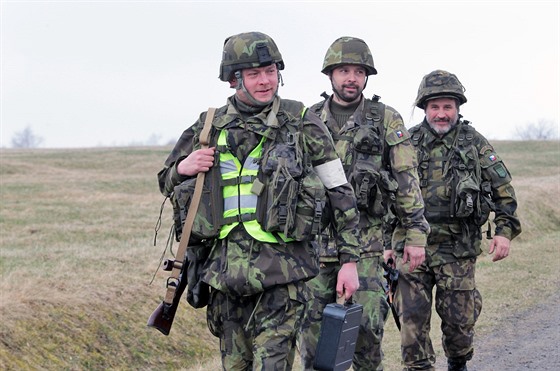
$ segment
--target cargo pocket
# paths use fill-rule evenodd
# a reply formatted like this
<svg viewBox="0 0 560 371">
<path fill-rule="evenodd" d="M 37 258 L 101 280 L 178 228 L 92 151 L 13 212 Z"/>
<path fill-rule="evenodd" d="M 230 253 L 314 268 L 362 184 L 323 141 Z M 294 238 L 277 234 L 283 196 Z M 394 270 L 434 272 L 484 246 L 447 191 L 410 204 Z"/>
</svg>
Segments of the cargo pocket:
<svg viewBox="0 0 560 371">
<path fill-rule="evenodd" d="M 220 306 L 218 293 L 219 294 L 221 293 L 217 290 L 213 290 L 210 294 L 207 311 L 207 325 L 210 332 L 216 337 L 220 338 L 223 334 L 223 323 L 221 315 L 219 306 Z M 220 296 L 224 297 L 223 294 Z"/>
</svg>

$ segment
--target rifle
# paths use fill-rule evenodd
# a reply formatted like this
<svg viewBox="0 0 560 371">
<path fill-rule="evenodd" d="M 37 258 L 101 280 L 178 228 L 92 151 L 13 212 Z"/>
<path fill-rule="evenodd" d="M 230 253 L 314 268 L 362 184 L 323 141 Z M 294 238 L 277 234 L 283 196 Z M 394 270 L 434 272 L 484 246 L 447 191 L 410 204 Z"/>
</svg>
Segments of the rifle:
<svg viewBox="0 0 560 371">
<path fill-rule="evenodd" d="M 399 272 L 396 268 L 392 268 L 393 263 L 393 259 L 389 258 L 387 262 L 388 263 L 382 262 L 382 266 L 385 270 L 384 274 L 383 274 L 387 282 L 385 289 L 387 296 L 387 301 L 389 304 L 396 325 L 400 332 L 401 327 L 400 320 L 393 302 L 395 290 L 396 290 L 398 283 Z"/>
<path fill-rule="evenodd" d="M 156 328 L 165 335 L 169 334 L 181 297 L 187 285 L 187 270 L 188 266 L 187 255 L 187 247 L 195 217 L 197 212 L 202 192 L 205 174 L 204 172 L 199 172 L 197 176 L 194 192 L 182 232 L 180 241 L 176 256 L 173 260 L 169 259 L 165 261 L 163 268 L 166 271 L 171 271 L 171 275 L 167 280 L 166 285 L 167 291 L 164 299 L 148 319 L 147 326 Z M 199 140 L 202 148 L 208 148 L 211 125 L 215 112 L 215 108 L 209 108 Z"/>
</svg>

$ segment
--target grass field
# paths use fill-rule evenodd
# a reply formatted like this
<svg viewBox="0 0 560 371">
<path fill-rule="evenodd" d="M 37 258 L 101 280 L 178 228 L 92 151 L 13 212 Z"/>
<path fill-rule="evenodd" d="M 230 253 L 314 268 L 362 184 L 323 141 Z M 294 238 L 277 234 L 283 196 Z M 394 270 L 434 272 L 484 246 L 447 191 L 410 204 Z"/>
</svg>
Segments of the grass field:
<svg viewBox="0 0 560 371">
<path fill-rule="evenodd" d="M 169 151 L 169 147 L 51 150 L 0 150 L 0 269 L 2 278 L 0 285 L 0 368 L 4 370 L 36 369 L 65 370 L 97 369 L 136 370 L 219 369 L 217 342 L 206 328 L 205 310 L 195 310 L 182 301 L 171 334 L 167 337 L 146 326 L 147 318 L 160 302 L 165 292 L 164 282 L 169 273 L 157 269 L 171 226 L 171 207 L 167 202 L 162 214 L 162 224 L 154 247 L 154 233 L 163 199 L 158 190 L 156 177 Z M 544 142 L 495 142 L 495 146 L 513 174 L 523 232 L 513 243 L 510 258 L 494 264 L 485 252 L 478 261 L 477 281 L 485 303 L 477 327 L 480 336 L 496 330 L 496 323 L 504 313 L 526 309 L 558 288 L 560 255 L 560 141 Z M 398 333 L 392 323 L 388 321 L 383 348 L 386 354 L 386 370 L 400 370 Z M 432 336 L 440 353 L 438 321 L 434 318 Z"/>
</svg>

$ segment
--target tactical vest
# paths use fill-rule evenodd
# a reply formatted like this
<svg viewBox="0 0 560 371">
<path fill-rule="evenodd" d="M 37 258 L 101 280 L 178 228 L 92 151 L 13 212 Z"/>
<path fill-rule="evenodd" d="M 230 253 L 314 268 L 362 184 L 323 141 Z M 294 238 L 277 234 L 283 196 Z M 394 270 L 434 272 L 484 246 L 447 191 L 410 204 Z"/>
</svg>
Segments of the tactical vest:
<svg viewBox="0 0 560 371">
<path fill-rule="evenodd" d="M 309 157 L 304 154 L 302 128 L 305 109 L 301 103 L 282 99 L 276 115 L 278 126 L 271 129 L 251 152 L 243 164 L 233 155 L 227 145 L 227 128 L 217 130 L 216 123 L 225 113 L 225 107 L 217 113 L 213 125 L 210 142 L 210 146 L 216 146 L 214 165 L 206 175 L 201 203 L 193 225 L 192 235 L 199 239 L 226 238 L 229 232 L 241 223 L 250 235 L 256 240 L 271 243 L 282 243 L 294 240 L 301 241 L 313 239 L 320 229 L 322 213 L 326 200 L 324 186 L 311 164 Z M 193 186 L 188 184 L 189 180 L 174 188 L 182 210 L 187 210 Z M 180 217 L 176 220 L 182 225 L 185 219 Z"/>
<path fill-rule="evenodd" d="M 431 149 L 424 140 L 428 129 L 423 125 L 418 125 L 410 129 L 412 143 L 417 149 L 419 166 L 418 170 L 420 181 L 420 185 L 425 204 L 425 216 L 429 223 L 449 223 L 455 220 L 463 220 L 478 226 L 483 225 L 487 220 L 493 205 L 491 198 L 491 183 L 482 179 L 482 169 L 479 157 L 479 150 L 473 141 L 476 134 L 475 129 L 469 126 L 469 122 L 465 120 L 458 124 L 453 142 L 449 149 L 443 142 Z"/>
<path fill-rule="evenodd" d="M 372 217 L 379 218 L 385 215 L 388 206 L 384 199 L 387 198 L 395 200 L 395 192 L 398 185 L 383 164 L 388 157 L 385 141 L 385 129 L 384 125 L 385 105 L 379 101 L 379 96 L 375 95 L 371 100 L 366 100 L 364 109 L 365 115 L 361 125 L 356 125 L 343 132 L 331 134 L 335 142 L 337 152 L 342 161 L 345 173 L 356 194 L 358 208 Z M 325 121 L 327 117 L 322 117 L 324 104 L 327 100 L 312 107 L 313 111 Z M 360 218 L 362 225 L 366 218 Z"/>
</svg>

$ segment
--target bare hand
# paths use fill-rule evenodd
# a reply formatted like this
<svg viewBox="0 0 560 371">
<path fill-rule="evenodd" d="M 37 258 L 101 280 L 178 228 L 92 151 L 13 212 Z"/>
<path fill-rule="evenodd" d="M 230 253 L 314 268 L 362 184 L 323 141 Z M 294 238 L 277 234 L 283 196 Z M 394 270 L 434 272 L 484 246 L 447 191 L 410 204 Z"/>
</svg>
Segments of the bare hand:
<svg viewBox="0 0 560 371">
<path fill-rule="evenodd" d="M 345 300 L 350 299 L 353 294 L 357 291 L 359 287 L 359 283 L 357 269 L 357 262 L 349 262 L 342 265 L 337 277 L 337 282 L 336 289 L 338 297 L 345 295 Z"/>
<path fill-rule="evenodd" d="M 410 262 L 409 267 L 409 272 L 411 272 L 420 266 L 424 262 L 425 258 L 425 248 L 422 246 L 405 246 L 403 256 L 403 263 Z"/>
<path fill-rule="evenodd" d="M 508 256 L 510 247 L 510 240 L 505 237 L 501 236 L 495 235 L 490 245 L 489 254 L 493 254 L 495 251 L 495 254 L 492 261 L 498 261 Z"/>
<path fill-rule="evenodd" d="M 393 268 L 395 264 L 394 262 L 396 261 L 394 251 L 392 250 L 385 250 L 384 253 L 384 262 L 387 263 L 391 258 L 393 261 Z"/>
<path fill-rule="evenodd" d="M 208 172 L 213 165 L 214 161 L 214 157 L 215 147 L 207 148 L 193 151 L 190 155 L 181 161 L 177 166 L 177 171 L 179 175 L 194 176 L 201 172 Z"/>
</svg>

